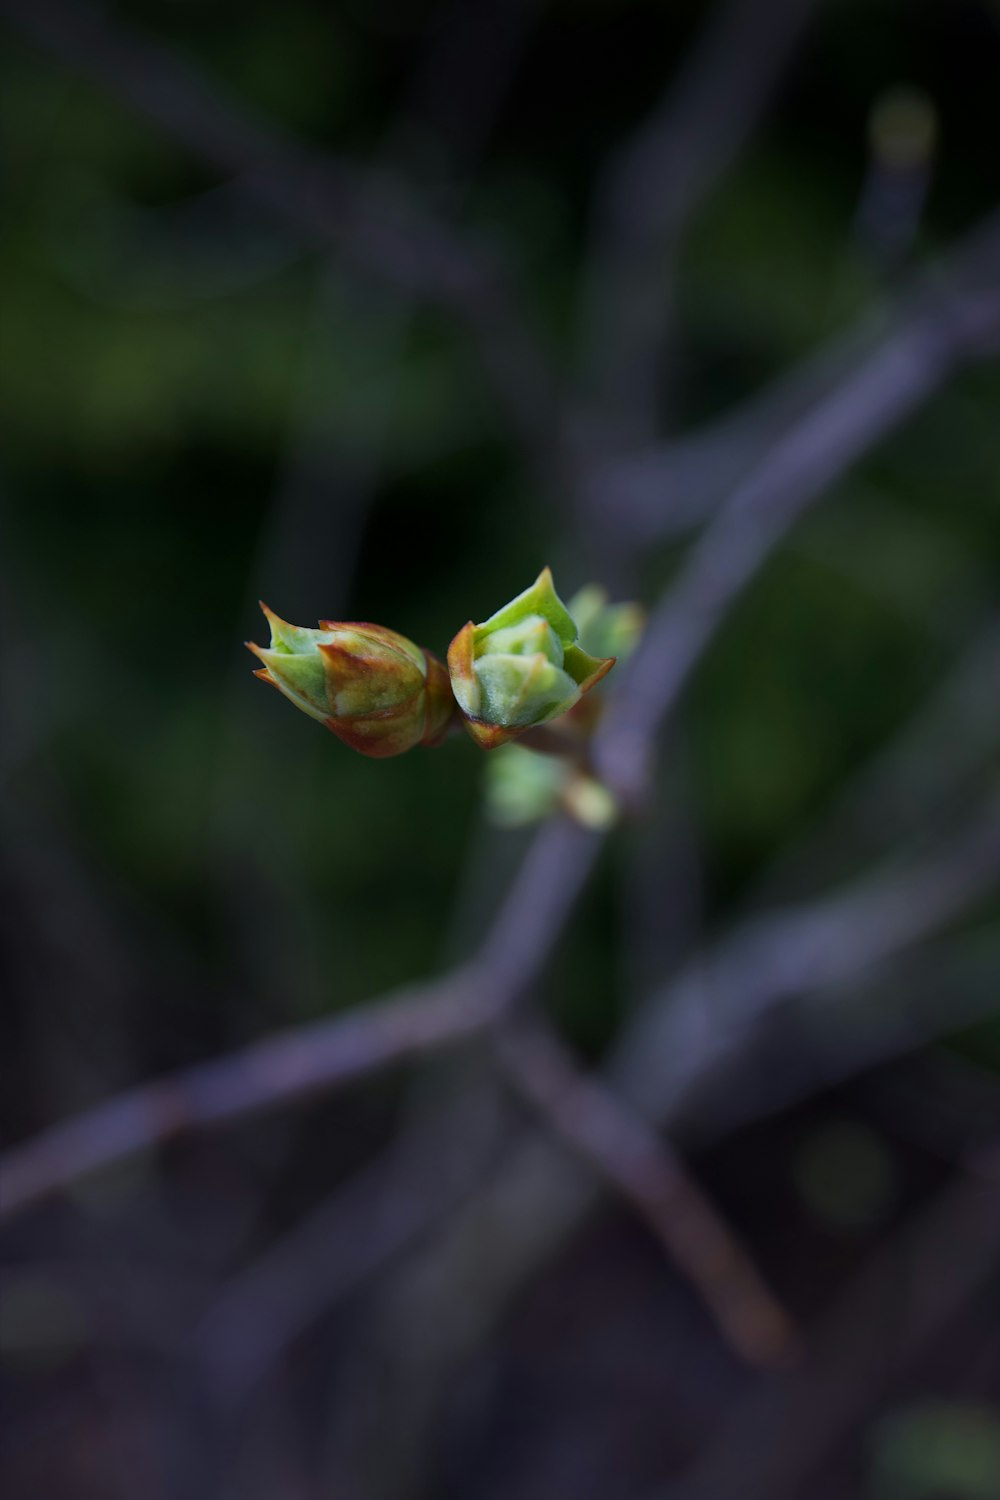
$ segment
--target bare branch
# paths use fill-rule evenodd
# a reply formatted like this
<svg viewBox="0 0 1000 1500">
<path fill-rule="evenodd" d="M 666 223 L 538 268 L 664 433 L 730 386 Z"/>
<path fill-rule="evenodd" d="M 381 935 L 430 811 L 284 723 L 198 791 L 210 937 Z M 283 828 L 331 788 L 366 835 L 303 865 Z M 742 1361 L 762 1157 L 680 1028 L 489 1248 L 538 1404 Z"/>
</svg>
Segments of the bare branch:
<svg viewBox="0 0 1000 1500">
<path fill-rule="evenodd" d="M 594 524 L 614 525 L 620 544 L 635 547 L 678 536 L 710 519 L 749 472 L 751 485 L 785 442 L 842 391 L 849 391 L 888 348 L 913 336 L 916 361 L 925 369 L 926 388 L 916 379 L 910 392 L 886 392 L 887 410 L 877 412 L 871 437 L 860 433 L 861 451 L 886 435 L 947 381 L 964 362 L 995 353 L 999 336 L 997 307 L 1000 219 L 993 215 L 950 252 L 941 263 L 910 278 L 889 321 L 883 307 L 719 418 L 672 443 L 640 449 L 616 460 L 598 459 L 582 482 L 581 501 Z M 900 410 L 889 397 L 903 396 Z M 858 455 L 850 452 L 844 468 Z"/>
<path fill-rule="evenodd" d="M 537 1026 L 520 1027 L 504 1032 L 498 1040 L 498 1056 L 508 1078 L 563 1141 L 598 1172 L 618 1195 L 634 1208 L 699 1293 L 729 1343 L 740 1356 L 756 1366 L 785 1364 L 794 1351 L 797 1336 L 787 1315 L 764 1282 L 745 1248 L 701 1189 L 669 1142 L 661 1138 L 598 1079 L 583 1075 L 553 1034 Z"/>
<path fill-rule="evenodd" d="M 673 1118 L 690 1090 L 702 1085 L 714 1070 L 743 1049 L 750 1033 L 782 1003 L 831 986 L 843 986 L 940 930 L 990 889 L 1000 873 L 1000 804 L 983 809 L 936 857 L 863 881 L 842 894 L 761 916 L 736 929 L 711 952 L 694 960 L 677 979 L 662 988 L 638 1016 L 610 1062 L 610 1075 L 630 1100 L 652 1118 Z"/>
<path fill-rule="evenodd" d="M 246 1118 L 323 1089 L 342 1086 L 414 1056 L 440 1048 L 482 1029 L 493 1013 L 496 998 L 483 977 L 463 970 L 438 985 L 409 987 L 377 1006 L 268 1038 L 244 1050 L 140 1086 L 44 1132 L 0 1157 L 0 1217 L 14 1214 L 93 1171 L 108 1167 L 184 1134 Z"/>
<path fill-rule="evenodd" d="M 776 378 L 717 417 L 665 443 L 637 448 L 623 455 L 597 457 L 580 481 L 579 501 L 593 524 L 613 525 L 623 547 L 634 548 L 660 541 L 670 541 L 696 530 L 711 519 L 748 473 L 753 473 L 781 440 L 832 390 L 863 364 L 886 333 L 884 314 L 873 323 L 871 316 L 781 373 Z"/>
<path fill-rule="evenodd" d="M 862 455 L 934 393 L 964 362 L 994 352 L 1000 339 L 1000 219 L 992 219 L 952 261 L 954 284 L 949 294 L 925 289 L 890 335 L 792 428 L 734 493 L 693 550 L 681 574 L 657 610 L 612 699 L 595 750 L 595 761 L 605 780 L 630 804 L 639 801 L 649 782 L 650 758 L 657 730 L 675 704 L 692 671 L 741 594 L 797 520 Z"/>
<path fill-rule="evenodd" d="M 657 1500 L 708 1500 L 737 1491 L 742 1500 L 777 1500 L 800 1490 L 893 1378 L 912 1371 L 913 1361 L 989 1283 L 995 1274 L 1000 1235 L 1000 1150 L 995 1145 L 969 1160 L 966 1174 L 943 1191 L 871 1260 L 824 1316 L 811 1341 L 811 1358 L 790 1383 L 770 1379 L 758 1385 L 717 1433 L 694 1472 L 660 1491 Z"/>
<path fill-rule="evenodd" d="M 832 984 L 846 988 L 873 967 L 930 939 L 994 887 L 1000 870 L 1000 808 L 993 808 L 925 861 L 869 879 L 847 892 L 807 906 L 778 911 L 740 930 L 695 961 L 636 1018 L 614 1052 L 604 1075 L 611 1089 L 643 1118 L 669 1130 L 701 1088 L 744 1050 L 759 1028 L 781 1008 Z M 423 1330 L 436 1327 L 451 1346 L 434 1354 L 443 1366 L 461 1360 L 479 1343 L 526 1279 L 550 1259 L 585 1219 L 597 1199 L 596 1183 L 564 1145 L 539 1133 L 520 1147 L 413 1266 L 399 1303 Z M 461 1319 L 446 1320 L 438 1305 L 444 1297 L 464 1311 Z"/>
<path fill-rule="evenodd" d="M 214 1398 L 231 1410 L 246 1400 L 300 1333 L 380 1270 L 465 1198 L 494 1157 L 501 1132 L 497 1110 L 478 1093 L 401 1135 L 384 1153 L 268 1249 L 224 1288 L 200 1323 L 195 1339 L 196 1354 L 208 1377 Z"/>
<path fill-rule="evenodd" d="M 138 1087 L 49 1130 L 0 1157 L 0 1218 L 23 1209 L 92 1171 L 110 1166 L 196 1129 L 214 1128 L 350 1083 L 429 1052 L 438 1051 L 484 1031 L 521 996 L 547 962 L 598 851 L 600 839 L 564 820 L 555 820 L 539 833 L 477 958 L 437 982 L 406 988 L 392 997 L 352 1013 L 263 1040 L 246 1049 Z"/>
<path fill-rule="evenodd" d="M 764 1117 L 782 1112 L 809 1098 L 889 1062 L 918 1054 L 939 1038 L 957 1033 L 998 1013 L 996 976 L 1000 969 L 1000 934 L 995 930 L 978 940 L 957 934 L 920 947 L 892 963 L 890 984 L 884 971 L 876 968 L 869 979 L 852 979 L 806 994 L 794 1002 L 787 1024 L 776 1038 L 782 1065 L 770 1066 L 768 1011 L 753 1027 L 742 1046 L 722 1054 L 684 1093 L 672 1113 L 673 1128 L 693 1147 L 702 1147 Z"/>
</svg>

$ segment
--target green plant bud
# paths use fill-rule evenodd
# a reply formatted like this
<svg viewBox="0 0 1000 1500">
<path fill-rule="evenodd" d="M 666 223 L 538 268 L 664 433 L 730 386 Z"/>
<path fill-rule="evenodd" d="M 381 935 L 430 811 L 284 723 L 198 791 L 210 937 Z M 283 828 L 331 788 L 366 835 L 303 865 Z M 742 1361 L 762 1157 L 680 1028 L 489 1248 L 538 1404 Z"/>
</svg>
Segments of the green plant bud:
<svg viewBox="0 0 1000 1500">
<path fill-rule="evenodd" d="M 563 793 L 562 804 L 564 810 L 582 826 L 600 832 L 607 832 L 615 826 L 619 813 L 618 803 L 609 788 L 596 778 L 581 772 L 571 777 Z"/>
<path fill-rule="evenodd" d="M 500 827 L 515 828 L 538 822 L 560 809 L 583 826 L 605 832 L 617 821 L 618 809 L 614 797 L 604 785 L 563 756 L 535 752 L 517 744 L 501 746 L 486 763 L 485 804 L 488 817 Z"/>
<path fill-rule="evenodd" d="M 568 608 L 578 627 L 580 645 L 588 652 L 600 657 L 613 656 L 619 661 L 627 660 L 641 637 L 645 624 L 645 612 L 639 604 L 630 601 L 609 605 L 607 591 L 600 584 L 590 584 L 579 590 L 569 603 Z"/>
<path fill-rule="evenodd" d="M 447 654 L 451 685 L 469 733 L 483 749 L 496 748 L 529 729 L 568 712 L 614 665 L 614 658 L 599 659 L 580 648 L 576 621 L 556 594 L 550 570 L 545 567 L 534 584 L 479 626 L 470 621 L 454 638 Z"/>
<path fill-rule="evenodd" d="M 486 812 L 491 821 L 501 827 L 514 828 L 540 821 L 556 810 L 570 774 L 570 764 L 562 757 L 536 753 L 516 744 L 501 746 L 486 762 L 484 786 Z"/>
<path fill-rule="evenodd" d="M 272 634 L 269 648 L 245 643 L 263 665 L 254 674 L 271 684 L 301 710 L 321 722 L 349 746 L 367 756 L 381 758 L 398 755 L 419 744 L 432 745 L 443 739 L 455 710 L 446 668 L 438 659 L 396 632 L 368 623 L 321 621 L 319 630 L 290 625 L 261 604 Z"/>
</svg>

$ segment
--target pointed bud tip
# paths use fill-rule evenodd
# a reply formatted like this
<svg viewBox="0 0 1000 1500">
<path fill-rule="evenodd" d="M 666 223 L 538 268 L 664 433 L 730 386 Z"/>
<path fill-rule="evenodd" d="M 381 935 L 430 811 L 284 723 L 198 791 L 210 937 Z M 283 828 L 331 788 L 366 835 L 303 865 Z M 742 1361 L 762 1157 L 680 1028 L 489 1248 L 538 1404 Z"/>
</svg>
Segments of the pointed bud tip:
<svg viewBox="0 0 1000 1500">
<path fill-rule="evenodd" d="M 295 632 L 301 629 L 279 615 L 262 600 L 258 600 L 258 604 L 267 621 L 273 637 L 283 631 Z"/>
<path fill-rule="evenodd" d="M 600 664 L 589 679 L 580 686 L 586 691 L 595 686 L 608 674 L 615 665 L 618 659 L 615 655 L 607 658 L 599 659 Z"/>
</svg>

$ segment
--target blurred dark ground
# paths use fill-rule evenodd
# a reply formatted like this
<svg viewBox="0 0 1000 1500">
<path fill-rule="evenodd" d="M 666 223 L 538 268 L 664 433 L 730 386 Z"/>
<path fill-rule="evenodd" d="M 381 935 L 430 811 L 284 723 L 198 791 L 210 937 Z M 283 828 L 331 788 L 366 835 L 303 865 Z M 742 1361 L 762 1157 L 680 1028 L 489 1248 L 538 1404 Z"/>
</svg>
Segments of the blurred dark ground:
<svg viewBox="0 0 1000 1500">
<path fill-rule="evenodd" d="M 439 651 L 469 614 L 481 618 L 551 562 L 565 594 L 602 569 L 602 545 L 517 439 L 460 320 L 292 225 L 4 16 L 0 62 L 2 499 L 2 1140 L 7 1146 L 138 1081 L 368 999 L 465 956 L 480 938 L 527 837 L 483 825 L 478 751 L 461 739 L 381 765 L 355 756 L 255 684 L 241 641 L 260 636 L 259 595 L 289 619 L 374 618 Z M 1000 1139 L 999 913 L 995 879 L 929 944 L 859 978 L 850 998 L 856 1022 L 922 994 L 908 1041 L 876 1059 L 800 1015 L 768 1026 L 727 1097 L 694 1108 L 680 1144 L 812 1348 L 811 1364 L 774 1377 L 745 1367 L 643 1226 L 611 1200 L 502 1307 L 468 1312 L 479 1332 L 442 1371 L 434 1325 L 479 1296 L 475 1273 L 428 1299 L 441 1223 L 368 1264 L 364 1240 L 393 1212 L 375 1165 L 402 1152 L 397 1190 L 420 1195 L 455 1144 L 439 1104 L 486 1132 L 485 1175 L 526 1121 L 477 1049 L 136 1159 L 14 1219 L 0 1231 L 0 1482 L 6 1500 L 199 1496 L 728 1497 L 986 1500 L 1000 1494 L 1000 1252 L 996 1178 L 977 1180 L 970 1156 Z M 101 12 L 189 63 L 276 133 L 411 182 L 419 204 L 504 260 L 553 369 L 582 392 L 582 438 L 644 444 L 713 421 L 894 296 L 901 281 L 1000 204 L 1000 7 L 963 0 L 834 0 L 817 6 L 751 134 L 689 218 L 654 293 L 671 312 L 650 427 L 587 344 L 596 230 L 608 164 L 683 72 L 713 8 L 699 3 L 247 0 L 130 0 Z M 599 1063 L 649 993 L 747 912 L 823 894 L 974 822 L 995 793 L 1000 472 L 1000 371 L 988 362 L 962 374 L 837 484 L 773 555 L 717 636 L 670 728 L 653 819 L 615 834 L 546 980 L 540 1000 L 584 1062 Z M 967 663 L 964 715 L 901 760 L 870 816 L 831 822 L 846 795 Z M 629 559 L 607 548 L 608 581 L 651 604 L 686 556 L 688 532 Z M 247 1383 L 237 1376 L 258 1315 L 279 1333 Z M 760 29 L 785 25 L 794 6 L 760 2 Z M 287 1280 L 317 1292 L 281 1322 Z M 964 1189 L 983 1221 L 947 1218 Z M 337 1284 L 345 1242 L 361 1268 Z"/>
</svg>

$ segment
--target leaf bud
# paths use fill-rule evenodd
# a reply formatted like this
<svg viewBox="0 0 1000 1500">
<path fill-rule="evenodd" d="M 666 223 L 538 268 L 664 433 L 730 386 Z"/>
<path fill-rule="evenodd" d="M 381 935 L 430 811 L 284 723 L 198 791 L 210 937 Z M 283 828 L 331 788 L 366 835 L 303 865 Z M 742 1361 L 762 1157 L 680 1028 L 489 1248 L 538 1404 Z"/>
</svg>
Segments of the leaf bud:
<svg viewBox="0 0 1000 1500">
<path fill-rule="evenodd" d="M 444 738 L 455 709 L 446 668 L 437 658 L 398 633 L 371 623 L 321 621 L 319 629 L 293 626 L 261 604 L 272 634 L 268 649 L 249 642 L 247 646 L 263 665 L 254 674 L 272 685 L 301 710 L 321 722 L 350 747 L 369 757 L 384 758 L 401 754 L 419 744 L 434 745 Z"/>
<path fill-rule="evenodd" d="M 534 584 L 478 626 L 471 621 L 454 637 L 447 655 L 452 689 L 471 737 L 486 750 L 510 741 L 531 727 L 545 723 L 569 711 L 614 665 L 614 656 L 603 659 L 590 655 L 579 646 L 576 622 L 555 591 L 550 569 L 545 567 Z"/>
<path fill-rule="evenodd" d="M 573 597 L 567 606 L 578 628 L 580 645 L 588 652 L 600 657 L 612 656 L 618 661 L 626 661 L 638 643 L 645 626 L 645 610 L 638 604 L 632 601 L 610 604 L 607 590 L 601 585 L 593 583 L 582 587 Z"/>
</svg>

